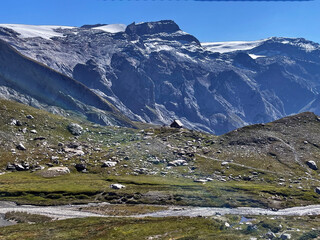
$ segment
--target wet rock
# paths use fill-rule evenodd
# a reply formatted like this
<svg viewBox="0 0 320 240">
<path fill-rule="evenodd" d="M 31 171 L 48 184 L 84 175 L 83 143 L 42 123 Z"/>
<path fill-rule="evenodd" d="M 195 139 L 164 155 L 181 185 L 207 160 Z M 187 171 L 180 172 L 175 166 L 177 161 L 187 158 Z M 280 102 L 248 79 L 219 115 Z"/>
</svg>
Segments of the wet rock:
<svg viewBox="0 0 320 240">
<path fill-rule="evenodd" d="M 313 161 L 308 161 L 306 162 L 308 166 L 308 167 L 314 170 L 318 170 L 317 164 Z"/>
<path fill-rule="evenodd" d="M 67 128 L 68 128 L 69 132 L 73 135 L 78 136 L 82 134 L 83 128 L 78 124 L 74 123 L 70 123 Z"/>
<path fill-rule="evenodd" d="M 26 147 L 21 143 L 20 143 L 15 147 L 19 150 L 24 150 L 22 151 L 26 150 Z"/>
<path fill-rule="evenodd" d="M 125 186 L 121 184 L 112 184 L 111 183 L 110 188 L 115 189 L 120 189 L 125 188 Z"/>
<path fill-rule="evenodd" d="M 101 167 L 115 167 L 117 163 L 118 162 L 112 161 L 107 161 L 103 162 L 103 163 Z"/>
<path fill-rule="evenodd" d="M 182 166 L 186 166 L 188 165 L 187 161 L 182 159 L 177 159 L 179 160 L 175 160 L 168 163 L 168 166 L 175 166 L 173 167 Z"/>
</svg>

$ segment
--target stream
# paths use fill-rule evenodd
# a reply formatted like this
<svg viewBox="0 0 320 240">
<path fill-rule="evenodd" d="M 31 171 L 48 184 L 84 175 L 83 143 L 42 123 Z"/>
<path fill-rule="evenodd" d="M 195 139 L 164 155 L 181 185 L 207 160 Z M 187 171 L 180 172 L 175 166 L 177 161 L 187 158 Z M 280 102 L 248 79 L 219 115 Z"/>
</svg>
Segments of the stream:
<svg viewBox="0 0 320 240">
<path fill-rule="evenodd" d="M 181 206 L 168 206 L 168 209 L 145 214 L 126 216 L 124 217 L 161 217 L 184 216 L 192 217 L 203 216 L 225 215 L 227 214 L 244 216 L 249 215 L 259 215 L 282 216 L 293 216 L 316 215 L 320 215 L 320 205 L 310 205 L 308 206 L 288 208 L 275 211 L 274 210 L 259 208 L 248 207 L 230 208 L 201 207 Z M 23 205 L 18 205 L 14 202 L 0 201 L 0 226 L 12 225 L 13 223 L 4 219 L 4 213 L 11 211 L 20 211 L 32 214 L 38 214 L 48 216 L 54 219 L 82 218 L 87 217 L 108 217 L 108 216 L 80 210 L 83 208 L 93 206 L 99 206 L 108 205 L 108 203 L 92 203 L 80 205 L 45 206 Z"/>
</svg>

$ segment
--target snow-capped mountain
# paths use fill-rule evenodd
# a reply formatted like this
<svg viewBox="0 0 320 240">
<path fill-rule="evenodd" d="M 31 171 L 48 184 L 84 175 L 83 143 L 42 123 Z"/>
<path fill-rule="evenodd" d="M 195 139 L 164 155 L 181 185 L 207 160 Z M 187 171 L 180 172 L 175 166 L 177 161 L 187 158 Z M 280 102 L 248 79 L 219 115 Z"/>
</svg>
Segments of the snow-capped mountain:
<svg viewBox="0 0 320 240">
<path fill-rule="evenodd" d="M 304 110 L 312 105 L 314 111 L 320 111 L 316 109 L 320 82 L 320 49 L 319 44 L 300 38 L 271 38 L 249 42 L 224 42 L 200 43 L 197 38 L 181 30 L 177 24 L 169 20 L 134 24 L 126 26 L 121 24 L 109 24 L 85 25 L 81 27 L 47 26 L 36 26 L 5 24 L 0 24 L 0 38 L 7 42 L 22 54 L 80 82 L 89 88 L 97 95 L 107 100 L 128 117 L 134 120 L 159 124 L 167 124 L 178 117 L 186 127 L 220 134 L 251 123 L 266 122 Z"/>
</svg>

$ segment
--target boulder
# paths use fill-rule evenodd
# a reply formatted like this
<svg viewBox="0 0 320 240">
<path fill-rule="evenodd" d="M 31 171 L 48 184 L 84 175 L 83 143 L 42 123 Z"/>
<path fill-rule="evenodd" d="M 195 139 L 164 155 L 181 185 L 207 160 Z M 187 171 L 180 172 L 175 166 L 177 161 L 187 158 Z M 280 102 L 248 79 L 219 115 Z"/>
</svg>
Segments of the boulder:
<svg viewBox="0 0 320 240">
<path fill-rule="evenodd" d="M 115 167 L 117 163 L 118 162 L 112 161 L 107 161 L 103 162 L 103 163 L 101 167 Z"/>
<path fill-rule="evenodd" d="M 25 171 L 26 170 L 25 167 L 24 167 L 20 164 L 15 164 L 15 169 L 18 171 Z"/>
<path fill-rule="evenodd" d="M 115 189 L 120 189 L 125 188 L 125 186 L 121 184 L 112 184 L 111 183 L 110 188 Z"/>
<path fill-rule="evenodd" d="M 70 173 L 70 171 L 68 167 L 52 167 L 48 168 L 48 172 L 49 171 L 55 172 L 61 174 L 66 174 Z"/>
<path fill-rule="evenodd" d="M 284 240 L 291 239 L 291 234 L 287 233 L 283 233 L 280 237 L 280 239 Z"/>
<path fill-rule="evenodd" d="M 76 170 L 79 172 L 86 170 L 86 165 L 82 163 L 79 163 L 75 165 Z"/>
<path fill-rule="evenodd" d="M 13 164 L 9 163 L 8 162 L 6 169 L 7 170 L 12 171 L 16 170 L 16 168 Z"/>
<path fill-rule="evenodd" d="M 73 135 L 78 136 L 82 134 L 83 128 L 78 124 L 74 123 L 70 123 L 67 128 L 68 128 L 69 132 Z"/>
<path fill-rule="evenodd" d="M 317 164 L 313 161 L 308 161 L 305 163 L 309 166 L 308 167 L 314 170 L 318 170 Z"/>
<path fill-rule="evenodd" d="M 22 151 L 26 150 L 26 147 L 21 143 L 20 143 L 15 147 L 19 150 L 24 150 Z"/>
<path fill-rule="evenodd" d="M 179 160 L 175 160 L 168 163 L 168 166 L 175 166 L 173 167 L 182 166 L 186 166 L 188 165 L 187 161 L 182 159 L 177 159 Z"/>
</svg>

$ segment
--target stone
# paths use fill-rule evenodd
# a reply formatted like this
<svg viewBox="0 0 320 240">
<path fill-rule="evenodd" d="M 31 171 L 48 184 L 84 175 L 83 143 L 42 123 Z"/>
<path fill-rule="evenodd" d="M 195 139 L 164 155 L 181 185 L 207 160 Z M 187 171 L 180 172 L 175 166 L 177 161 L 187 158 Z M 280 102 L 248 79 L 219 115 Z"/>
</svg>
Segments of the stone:
<svg viewBox="0 0 320 240">
<path fill-rule="evenodd" d="M 117 163 L 118 162 L 112 161 L 107 161 L 103 162 L 103 163 L 101 167 L 115 167 Z"/>
<path fill-rule="evenodd" d="M 83 128 L 78 124 L 74 123 L 70 123 L 67 128 L 68 128 L 69 132 L 73 135 L 78 136 L 82 134 Z"/>
<path fill-rule="evenodd" d="M 70 171 L 68 167 L 52 167 L 48 168 L 48 172 L 49 171 L 55 172 L 61 174 L 66 174 L 70 173 Z"/>
<path fill-rule="evenodd" d="M 110 188 L 115 189 L 120 189 L 125 188 L 125 186 L 121 184 L 112 184 L 111 183 Z"/>
<path fill-rule="evenodd" d="M 20 143 L 15 147 L 19 150 L 24 150 L 22 151 L 26 150 L 26 147 L 21 143 Z"/>
<path fill-rule="evenodd" d="M 276 237 L 276 236 L 273 232 L 269 231 L 270 232 L 267 232 L 265 236 L 268 238 L 266 239 L 275 239 Z"/>
<path fill-rule="evenodd" d="M 205 183 L 209 180 L 203 179 L 195 179 L 194 182 L 201 183 Z"/>
<path fill-rule="evenodd" d="M 82 170 L 86 170 L 86 165 L 81 163 L 79 163 L 75 165 L 76 170 L 79 172 L 84 171 Z"/>
<path fill-rule="evenodd" d="M 12 171 L 16 170 L 15 166 L 13 164 L 9 163 L 8 162 L 6 169 L 7 170 Z"/>
<path fill-rule="evenodd" d="M 29 119 L 33 119 L 35 118 L 31 115 L 27 115 L 26 118 Z"/>
<path fill-rule="evenodd" d="M 26 169 L 20 164 L 15 164 L 15 169 L 18 171 L 25 171 Z"/>
<path fill-rule="evenodd" d="M 308 166 L 310 168 L 314 170 L 318 170 L 317 164 L 315 162 L 310 160 L 311 161 L 307 161 L 306 163 Z"/>
<path fill-rule="evenodd" d="M 188 164 L 186 160 L 178 159 L 179 160 L 175 160 L 168 163 L 168 166 L 175 166 L 173 167 L 182 166 L 187 166 Z"/>
<path fill-rule="evenodd" d="M 225 161 L 221 163 L 221 166 L 225 166 L 229 164 L 229 163 Z"/>
<path fill-rule="evenodd" d="M 316 193 L 320 194 L 320 187 L 316 187 L 315 190 Z"/>
<path fill-rule="evenodd" d="M 31 132 L 29 133 L 37 134 L 37 131 L 35 129 L 33 129 L 29 131 Z"/>
<path fill-rule="evenodd" d="M 283 233 L 280 237 L 280 239 L 284 240 L 291 239 L 291 234 L 287 233 Z"/>
</svg>

